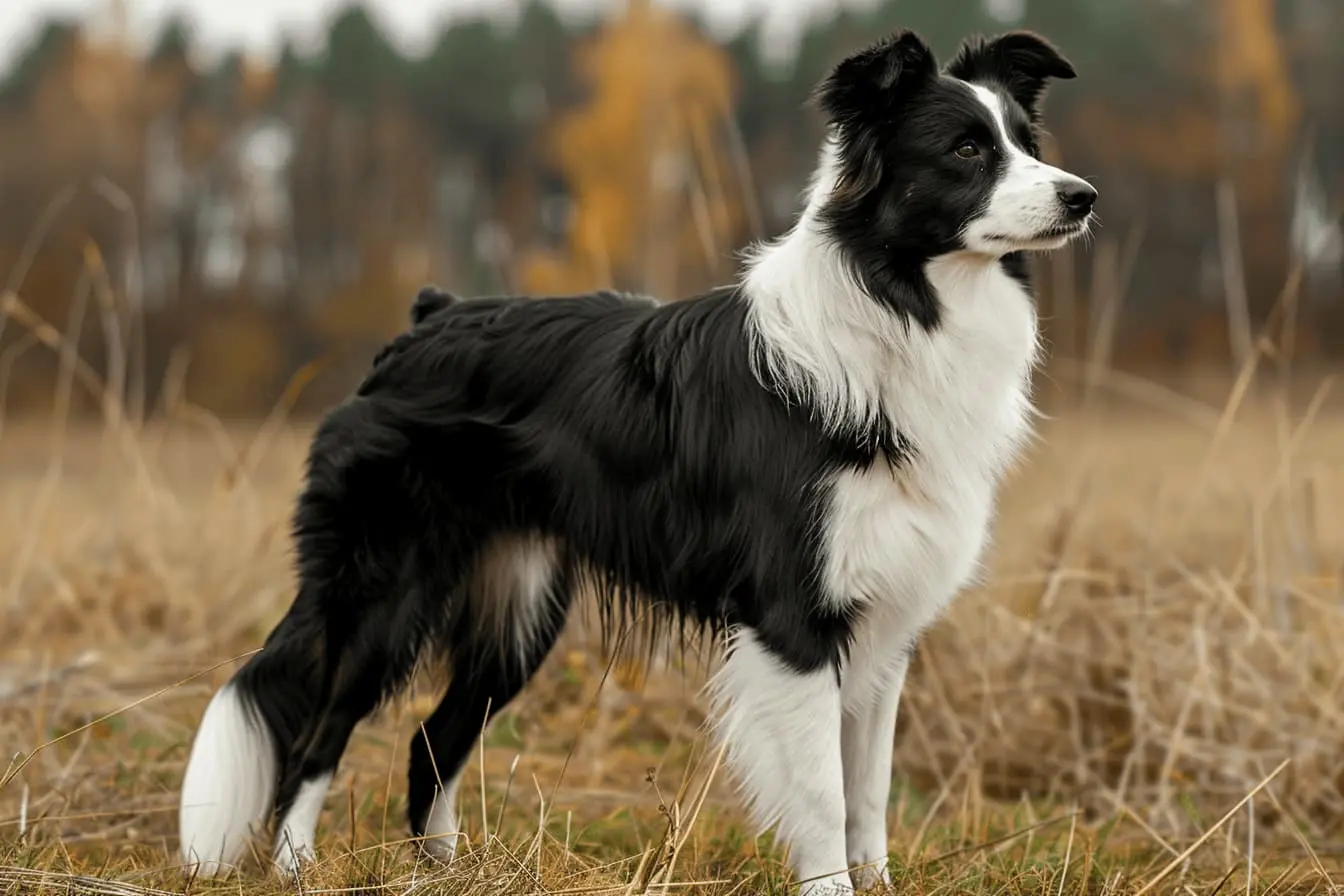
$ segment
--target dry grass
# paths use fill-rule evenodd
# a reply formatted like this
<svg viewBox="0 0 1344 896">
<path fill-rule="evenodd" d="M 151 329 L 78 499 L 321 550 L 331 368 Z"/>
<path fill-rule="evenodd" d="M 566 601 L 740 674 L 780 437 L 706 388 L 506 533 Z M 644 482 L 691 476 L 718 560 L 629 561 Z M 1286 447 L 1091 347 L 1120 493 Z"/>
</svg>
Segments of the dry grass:
<svg viewBox="0 0 1344 896">
<path fill-rule="evenodd" d="M 1327 400 L 1292 408 L 1268 401 L 1184 416 L 1134 410 L 1066 414 L 1042 425 L 1042 439 L 1007 491 L 984 584 L 964 595 L 926 641 L 910 678 L 898 733 L 893 856 L 901 893 L 1134 893 L 1169 869 L 1151 892 L 1324 892 L 1338 865 L 1334 844 L 1344 800 L 1344 669 L 1336 659 L 1344 633 L 1344 412 Z M 0 886 L 7 892 L 284 892 L 284 885 L 255 869 L 242 881 L 185 883 L 175 870 L 175 791 L 194 723 L 208 696 L 287 608 L 291 590 L 286 521 L 306 443 L 303 426 L 229 429 L 191 421 L 132 429 L 11 424 L 0 436 L 0 770 Z M 531 687 L 482 739 L 464 806 L 473 848 L 449 870 L 416 863 L 403 823 L 405 743 L 435 695 L 415 692 L 361 728 L 337 779 L 320 831 L 324 862 L 305 880 L 305 892 L 631 892 L 650 879 L 674 883 L 666 892 L 782 892 L 782 856 L 743 830 L 729 786 L 700 735 L 699 669 L 607 670 L 576 625 Z"/>
<path fill-rule="evenodd" d="M 1344 784 L 1344 670 L 1335 659 L 1344 628 L 1344 407 L 1321 388 L 1296 401 L 1247 399 L 1249 378 L 1219 387 L 1231 399 L 1203 405 L 1098 367 L 1082 372 L 1059 368 L 1054 375 L 1086 380 L 1089 397 L 1115 391 L 1140 400 L 1123 409 L 1072 411 L 1042 425 L 1042 440 L 1006 492 L 983 585 L 966 593 L 922 645 L 903 700 L 895 767 L 893 873 L 900 893 L 1298 893 L 1333 891 Z M 20 346 L 53 349 L 63 360 L 51 424 L 0 420 L 0 882 L 6 893 L 293 893 L 258 867 L 226 882 L 185 881 L 175 867 L 176 789 L 194 725 L 208 697 L 287 609 L 292 589 L 287 529 L 308 431 L 276 417 L 233 429 L 183 403 L 173 381 L 162 422 L 143 427 L 110 396 L 126 393 L 128 313 L 91 249 L 79 320 L 91 302 L 103 323 L 109 369 L 94 372 L 71 350 L 79 332 L 61 333 L 37 317 L 15 292 L 0 293 L 0 328 L 15 326 Z M 495 893 L 784 892 L 783 856 L 743 829 L 728 782 L 701 737 L 703 670 L 605 665 L 581 624 L 573 626 L 532 686 L 481 739 L 464 802 L 471 847 L 450 870 L 418 863 L 403 824 L 406 742 L 437 696 L 422 685 L 357 731 L 319 827 L 322 861 L 302 881 L 303 893 Z M 69 395 L 78 387 L 99 399 L 103 426 L 68 423 Z M 17 352 L 0 355 L 0 400 Z M 1293 282 L 1275 311 L 1291 318 Z M 1049 376 L 1040 391 L 1058 397 Z"/>
</svg>

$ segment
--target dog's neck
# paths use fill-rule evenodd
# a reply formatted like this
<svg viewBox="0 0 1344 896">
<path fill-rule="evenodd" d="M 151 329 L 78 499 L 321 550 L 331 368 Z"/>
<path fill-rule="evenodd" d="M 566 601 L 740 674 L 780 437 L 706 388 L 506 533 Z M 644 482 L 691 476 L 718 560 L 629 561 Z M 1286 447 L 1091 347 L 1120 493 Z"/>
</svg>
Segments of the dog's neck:
<svg viewBox="0 0 1344 896">
<path fill-rule="evenodd" d="M 918 387 L 918 367 L 941 363 L 948 353 L 938 347 L 950 337 L 995 349 L 1002 338 L 1013 341 L 1013 362 L 1004 364 L 1004 374 L 1028 373 L 1036 357 L 1035 313 L 1024 288 L 1005 271 L 998 257 L 972 252 L 949 253 L 922 263 L 914 273 L 943 306 L 939 325 L 931 328 L 894 312 L 870 294 L 855 273 L 855 264 L 826 228 L 820 212 L 836 185 L 837 163 L 833 146 L 828 140 L 812 180 L 806 205 L 790 232 L 750 252 L 740 287 L 748 304 L 754 369 L 762 382 L 787 400 L 807 406 L 830 433 L 851 434 L 902 426 L 893 391 Z"/>
</svg>

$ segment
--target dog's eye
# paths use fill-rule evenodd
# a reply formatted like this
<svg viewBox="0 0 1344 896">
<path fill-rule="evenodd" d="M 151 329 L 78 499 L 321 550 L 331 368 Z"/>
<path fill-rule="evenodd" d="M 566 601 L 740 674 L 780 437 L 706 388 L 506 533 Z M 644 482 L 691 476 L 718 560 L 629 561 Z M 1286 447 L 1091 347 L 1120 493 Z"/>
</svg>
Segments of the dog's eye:
<svg viewBox="0 0 1344 896">
<path fill-rule="evenodd" d="M 977 144 L 972 141 L 968 140 L 958 146 L 955 151 L 955 155 L 959 158 L 965 160 L 972 159 L 980 155 L 980 150 Z"/>
</svg>

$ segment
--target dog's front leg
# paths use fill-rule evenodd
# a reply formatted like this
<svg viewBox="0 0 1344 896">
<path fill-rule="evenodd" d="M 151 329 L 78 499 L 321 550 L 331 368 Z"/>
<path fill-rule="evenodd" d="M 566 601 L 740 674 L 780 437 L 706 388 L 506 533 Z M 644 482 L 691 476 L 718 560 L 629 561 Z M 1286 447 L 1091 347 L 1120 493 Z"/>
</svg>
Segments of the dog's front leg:
<svg viewBox="0 0 1344 896">
<path fill-rule="evenodd" d="M 789 849 L 791 864 L 803 896 L 828 896 L 853 893 L 846 860 L 844 784 L 841 755 L 841 696 L 835 665 L 827 663 L 799 672 L 755 632 L 742 627 L 734 632 L 726 661 L 709 688 L 715 705 L 716 733 L 727 745 L 727 763 L 757 823 L 763 828 L 775 827 L 777 841 Z"/>
<path fill-rule="evenodd" d="M 855 646 L 844 674 L 842 693 L 842 745 L 846 811 L 846 854 L 855 888 L 862 889 L 889 883 L 887 814 L 891 784 L 894 733 L 899 701 L 909 663 L 909 652 L 901 648 L 897 656 L 884 655 L 877 644 L 864 644 L 861 639 Z"/>
</svg>

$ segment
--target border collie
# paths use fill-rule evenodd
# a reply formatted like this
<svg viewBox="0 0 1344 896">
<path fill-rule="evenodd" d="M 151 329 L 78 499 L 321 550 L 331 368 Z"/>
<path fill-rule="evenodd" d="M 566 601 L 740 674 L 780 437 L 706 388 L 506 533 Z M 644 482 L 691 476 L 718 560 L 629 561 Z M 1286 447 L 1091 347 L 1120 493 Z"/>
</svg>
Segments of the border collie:
<svg viewBox="0 0 1344 896">
<path fill-rule="evenodd" d="M 708 688 L 714 731 L 753 820 L 789 847 L 792 870 L 808 892 L 848 892 L 887 880 L 887 814 L 896 712 L 914 641 L 976 573 L 988 537 L 997 486 L 1031 431 L 1030 383 L 1039 337 L 1025 254 L 1058 248 L 1088 232 L 1097 192 L 1082 179 L 1039 161 L 1039 104 L 1048 79 L 1074 78 L 1074 68 L 1047 40 L 1025 31 L 969 40 L 943 69 L 919 36 L 903 30 L 840 62 L 816 89 L 829 128 L 803 212 L 788 233 L 751 251 L 738 283 L 667 305 L 608 291 L 554 298 L 498 297 L 463 300 L 427 288 L 415 303 L 411 328 L 382 349 L 356 393 L 328 413 L 314 436 L 294 519 L 299 585 L 294 604 L 257 653 L 208 704 L 181 785 L 180 843 L 187 866 L 207 875 L 235 866 L 253 829 L 275 817 L 274 862 L 291 874 L 313 855 L 316 820 L 354 726 L 400 688 L 425 656 L 442 661 L 451 674 L 445 697 L 414 737 L 409 770 L 409 825 L 431 856 L 451 859 L 459 832 L 460 774 L 483 721 L 508 706 L 549 654 L 579 590 L 595 589 L 608 633 L 625 624 L 702 628 L 722 637 L 723 659 Z"/>
</svg>

